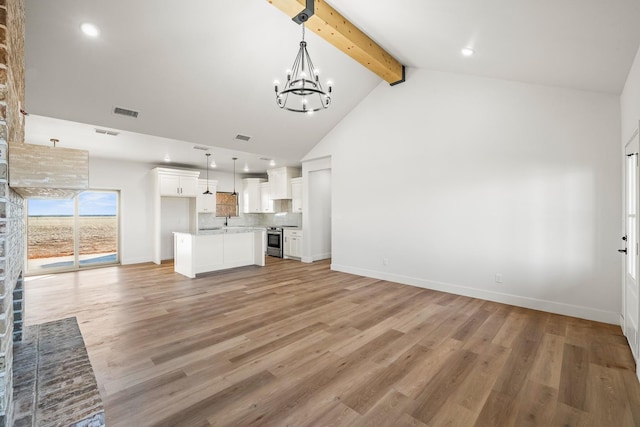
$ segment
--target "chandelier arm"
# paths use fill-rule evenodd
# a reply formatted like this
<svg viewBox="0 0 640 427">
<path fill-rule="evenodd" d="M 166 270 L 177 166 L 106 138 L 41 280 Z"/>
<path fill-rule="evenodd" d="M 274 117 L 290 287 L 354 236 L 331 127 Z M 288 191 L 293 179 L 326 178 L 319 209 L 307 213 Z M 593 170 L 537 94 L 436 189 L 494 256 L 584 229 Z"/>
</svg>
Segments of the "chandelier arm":
<svg viewBox="0 0 640 427">
<path fill-rule="evenodd" d="M 323 90 L 323 89 L 318 76 L 316 73 L 316 70 L 312 62 L 305 45 L 304 51 L 306 55 L 307 59 L 308 67 L 309 71 L 311 74 L 311 81 L 315 81 L 316 85 L 321 89 L 319 90 Z"/>
</svg>

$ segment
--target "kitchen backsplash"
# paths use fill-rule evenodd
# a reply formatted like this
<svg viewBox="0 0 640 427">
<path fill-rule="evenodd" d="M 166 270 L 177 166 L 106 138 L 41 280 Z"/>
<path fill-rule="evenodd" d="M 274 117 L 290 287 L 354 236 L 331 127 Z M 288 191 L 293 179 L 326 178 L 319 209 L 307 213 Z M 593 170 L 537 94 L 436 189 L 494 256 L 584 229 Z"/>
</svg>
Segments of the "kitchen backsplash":
<svg viewBox="0 0 640 427">
<path fill-rule="evenodd" d="M 238 217 L 232 217 L 228 219 L 228 226 L 252 226 L 256 227 L 279 226 L 287 225 L 301 227 L 302 225 L 302 214 L 289 212 L 281 214 L 242 214 Z M 225 225 L 225 217 L 217 217 L 213 214 L 205 213 L 198 213 L 198 225 L 200 229 L 204 229 L 223 226 Z"/>
</svg>

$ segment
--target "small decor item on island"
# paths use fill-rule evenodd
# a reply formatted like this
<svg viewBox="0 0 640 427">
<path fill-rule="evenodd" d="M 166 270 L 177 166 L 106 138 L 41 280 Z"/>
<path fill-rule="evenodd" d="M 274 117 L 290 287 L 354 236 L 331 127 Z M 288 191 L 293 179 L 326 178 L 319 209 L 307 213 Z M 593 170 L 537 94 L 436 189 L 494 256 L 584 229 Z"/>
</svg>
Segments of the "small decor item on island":
<svg viewBox="0 0 640 427">
<path fill-rule="evenodd" d="M 287 70 L 287 75 L 284 87 L 280 92 L 279 87 L 279 82 L 275 81 L 276 102 L 279 107 L 293 112 L 312 113 L 319 110 L 328 108 L 331 102 L 331 96 L 332 88 L 330 80 L 327 82 L 328 90 L 324 90 L 319 79 L 319 71 L 315 69 L 307 50 L 307 42 L 304 40 L 305 30 L 304 22 L 301 22 L 302 26 L 302 39 L 298 53 L 295 59 L 291 70 Z"/>
</svg>

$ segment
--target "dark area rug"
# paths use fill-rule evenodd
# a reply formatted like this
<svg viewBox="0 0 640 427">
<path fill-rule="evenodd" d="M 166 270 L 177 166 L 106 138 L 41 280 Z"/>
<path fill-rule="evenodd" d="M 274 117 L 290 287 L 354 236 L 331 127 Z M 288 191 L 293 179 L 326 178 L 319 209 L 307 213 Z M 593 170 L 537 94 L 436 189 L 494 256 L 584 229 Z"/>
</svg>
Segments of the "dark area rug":
<svg viewBox="0 0 640 427">
<path fill-rule="evenodd" d="M 72 317 L 25 328 L 22 342 L 14 344 L 14 427 L 46 427 L 53 426 L 100 427 L 105 425 L 104 410 L 93 371 L 76 318 Z"/>
</svg>

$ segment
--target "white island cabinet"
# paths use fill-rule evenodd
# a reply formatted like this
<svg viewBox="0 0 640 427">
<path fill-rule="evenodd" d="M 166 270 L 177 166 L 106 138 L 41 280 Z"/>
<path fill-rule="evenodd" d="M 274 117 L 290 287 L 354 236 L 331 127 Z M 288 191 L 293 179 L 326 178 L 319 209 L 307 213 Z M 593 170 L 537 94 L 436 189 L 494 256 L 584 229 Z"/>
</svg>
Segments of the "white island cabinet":
<svg viewBox="0 0 640 427">
<path fill-rule="evenodd" d="M 249 265 L 265 266 L 264 244 L 265 234 L 264 229 L 244 228 L 225 228 L 218 230 L 193 233 L 174 232 L 174 271 L 194 279 L 196 274 Z"/>
</svg>

